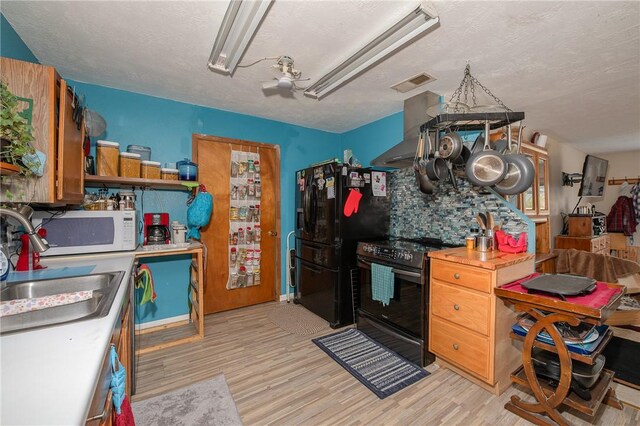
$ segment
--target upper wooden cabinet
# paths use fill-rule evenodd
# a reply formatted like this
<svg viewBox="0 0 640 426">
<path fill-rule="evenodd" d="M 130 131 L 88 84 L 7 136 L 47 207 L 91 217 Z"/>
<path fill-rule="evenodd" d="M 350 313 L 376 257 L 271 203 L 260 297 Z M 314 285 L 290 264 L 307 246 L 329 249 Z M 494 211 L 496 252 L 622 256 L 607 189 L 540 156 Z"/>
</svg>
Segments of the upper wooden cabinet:
<svg viewBox="0 0 640 426">
<path fill-rule="evenodd" d="M 550 214 L 549 201 L 549 184 L 548 186 L 549 174 L 548 155 L 546 149 L 537 146 L 532 144 L 523 144 L 521 148 L 521 153 L 527 156 L 534 165 L 535 175 L 532 186 L 518 197 L 518 208 L 527 215 L 533 217 L 547 216 Z"/>
<path fill-rule="evenodd" d="M 2 186 L 2 199 L 7 201 L 55 204 L 78 204 L 82 202 L 84 194 L 84 156 L 83 152 L 84 126 L 77 127 L 73 117 L 73 94 L 68 91 L 66 83 L 52 67 L 1 57 L 0 64 L 3 79 L 7 82 L 9 90 L 24 101 L 25 109 L 30 110 L 31 122 L 35 139 L 33 143 L 35 148 L 45 153 L 46 157 L 43 176 L 39 177 L 30 177 L 14 176 L 4 179 Z M 6 199 L 6 190 L 14 194 L 11 200 Z"/>
</svg>

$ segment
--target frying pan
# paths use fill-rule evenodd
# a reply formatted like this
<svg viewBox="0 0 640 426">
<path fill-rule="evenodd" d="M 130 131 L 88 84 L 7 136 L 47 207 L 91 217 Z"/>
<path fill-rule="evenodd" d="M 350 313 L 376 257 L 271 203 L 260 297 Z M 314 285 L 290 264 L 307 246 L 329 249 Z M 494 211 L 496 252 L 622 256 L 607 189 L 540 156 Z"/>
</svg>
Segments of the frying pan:
<svg viewBox="0 0 640 426">
<path fill-rule="evenodd" d="M 485 120 L 485 136 L 484 147 L 482 151 L 472 154 L 466 165 L 466 173 L 467 177 L 471 183 L 477 186 L 491 186 L 496 184 L 503 179 L 507 171 L 507 165 L 502 155 L 491 149 L 489 142 L 490 122 Z"/>
<path fill-rule="evenodd" d="M 456 159 L 451 162 L 455 165 L 465 165 L 467 162 L 471 155 L 471 151 L 467 146 L 463 146 L 460 156 Z"/>
<path fill-rule="evenodd" d="M 507 172 L 503 180 L 498 183 L 494 186 L 495 190 L 502 195 L 515 195 L 523 192 L 531 186 L 533 182 L 535 174 L 535 168 L 533 164 L 525 155 L 519 154 L 522 140 L 522 127 L 518 135 L 518 141 L 515 153 L 503 156 L 507 164 Z M 510 152 L 515 152 L 512 150 L 511 129 L 508 125 L 508 148 Z"/>
<path fill-rule="evenodd" d="M 416 178 L 420 191 L 426 194 L 433 194 L 434 186 L 429 179 L 426 173 L 425 166 L 425 160 L 424 156 L 425 146 L 425 136 L 424 132 L 420 132 L 420 134 L 417 148 L 416 157 L 414 160 L 414 170 Z"/>
<path fill-rule="evenodd" d="M 448 167 L 445 160 L 442 158 L 433 156 L 435 158 L 431 158 L 426 164 L 426 172 L 429 179 L 434 180 L 440 180 L 444 178 L 448 173 Z M 430 138 L 427 133 L 427 140 L 429 148 L 429 155 L 433 150 L 434 154 L 437 149 L 436 147 L 432 147 Z M 436 144 L 439 145 L 439 132 L 436 132 Z"/>
<path fill-rule="evenodd" d="M 463 143 L 462 139 L 459 134 L 455 132 L 451 132 L 444 135 L 441 139 L 438 147 L 438 151 L 441 158 L 453 161 L 460 157 L 463 149 Z"/>
</svg>

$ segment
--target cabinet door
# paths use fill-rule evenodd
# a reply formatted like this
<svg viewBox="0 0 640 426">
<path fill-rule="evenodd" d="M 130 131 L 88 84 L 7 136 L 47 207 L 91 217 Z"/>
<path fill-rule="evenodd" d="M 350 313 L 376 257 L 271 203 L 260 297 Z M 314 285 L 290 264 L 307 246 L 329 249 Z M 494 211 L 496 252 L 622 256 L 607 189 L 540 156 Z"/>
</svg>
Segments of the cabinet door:
<svg viewBox="0 0 640 426">
<path fill-rule="evenodd" d="M 536 192 L 537 179 L 534 178 L 534 181 L 530 187 L 525 190 L 522 194 L 521 209 L 526 215 L 537 215 L 536 202 Z M 535 169 L 536 161 L 534 155 L 525 153 L 528 159 L 533 163 Z"/>
<path fill-rule="evenodd" d="M 82 130 L 78 129 L 73 117 L 73 94 L 68 91 L 66 81 L 61 78 L 60 83 L 59 106 L 59 121 L 57 143 L 57 172 L 56 174 L 57 200 L 66 203 L 79 203 L 83 200 L 84 194 L 84 152 L 82 148 L 84 137 L 84 123 L 80 126 Z"/>
<path fill-rule="evenodd" d="M 540 155 L 536 155 L 536 168 L 537 168 L 534 185 L 536 186 L 537 212 L 538 215 L 548 215 L 550 212 L 549 206 L 548 181 L 548 160 L 546 156 Z"/>
</svg>

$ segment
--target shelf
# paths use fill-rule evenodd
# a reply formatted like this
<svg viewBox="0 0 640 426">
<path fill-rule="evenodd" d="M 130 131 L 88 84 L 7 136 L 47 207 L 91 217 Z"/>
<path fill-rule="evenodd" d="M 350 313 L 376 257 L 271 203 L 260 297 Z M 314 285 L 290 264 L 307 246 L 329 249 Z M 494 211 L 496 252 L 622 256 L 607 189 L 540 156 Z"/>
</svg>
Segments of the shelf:
<svg viewBox="0 0 640 426">
<path fill-rule="evenodd" d="M 20 169 L 16 166 L 5 162 L 0 162 L 0 175 L 3 176 L 8 176 L 18 174 Z"/>
<path fill-rule="evenodd" d="M 591 417 L 595 415 L 606 395 L 614 375 L 612 371 L 604 369 L 595 385 L 591 388 L 592 400 L 586 401 L 577 396 L 575 392 L 571 392 L 564 400 L 562 404 L 586 414 Z M 524 367 L 520 366 L 511 376 L 513 382 L 530 389 L 530 386 L 525 373 Z M 547 384 L 547 380 L 540 378 L 539 382 L 547 396 L 555 392 L 554 388 Z"/>
<path fill-rule="evenodd" d="M 103 186 L 122 188 L 132 188 L 139 187 L 156 189 L 169 190 L 190 191 L 193 187 L 198 186 L 198 181 L 185 181 L 154 179 L 132 178 L 109 176 L 85 175 L 85 186 Z"/>
<path fill-rule="evenodd" d="M 575 360 L 581 362 L 591 365 L 595 362 L 595 360 L 602 352 L 613 336 L 613 331 L 609 328 L 601 342 L 591 355 L 583 355 L 569 351 L 570 357 Z M 558 354 L 557 348 L 553 345 L 548 344 L 535 340 L 533 346 Z M 513 339 L 524 342 L 525 337 L 517 334 L 512 331 L 509 336 Z"/>
<path fill-rule="evenodd" d="M 485 128 L 485 121 L 489 121 L 491 129 L 501 128 L 509 124 L 523 120 L 525 116 L 524 112 L 510 112 L 474 113 L 453 113 L 441 114 L 433 118 L 423 125 L 430 130 L 441 129 L 445 129 L 451 127 L 461 130 L 478 130 L 483 131 Z"/>
</svg>

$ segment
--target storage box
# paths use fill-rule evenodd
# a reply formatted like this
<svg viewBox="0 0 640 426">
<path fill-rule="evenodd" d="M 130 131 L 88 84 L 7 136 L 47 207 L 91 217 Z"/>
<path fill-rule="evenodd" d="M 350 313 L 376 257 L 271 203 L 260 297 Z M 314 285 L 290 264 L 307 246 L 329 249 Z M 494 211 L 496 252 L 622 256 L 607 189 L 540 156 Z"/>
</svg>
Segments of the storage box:
<svg viewBox="0 0 640 426">
<path fill-rule="evenodd" d="M 164 180 L 179 180 L 178 177 L 179 171 L 178 169 L 166 168 L 162 168 L 161 171 L 161 178 Z"/>
<path fill-rule="evenodd" d="M 568 222 L 568 235 L 573 237 L 594 236 L 598 236 L 606 232 L 606 217 L 603 215 L 569 215 Z"/>
<path fill-rule="evenodd" d="M 150 161 L 141 161 L 141 177 L 147 179 L 161 179 L 161 171 L 160 162 Z"/>
<path fill-rule="evenodd" d="M 118 176 L 119 164 L 119 144 L 120 143 L 102 140 L 98 140 L 97 143 L 97 176 Z"/>
<path fill-rule="evenodd" d="M 136 145 L 128 145 L 127 148 L 127 152 L 139 154 L 140 156 L 140 160 L 143 161 L 150 161 L 151 157 L 151 148 L 146 146 Z"/>
<path fill-rule="evenodd" d="M 120 155 L 120 177 L 140 178 L 140 155 L 138 154 L 126 152 L 122 152 Z"/>
</svg>

